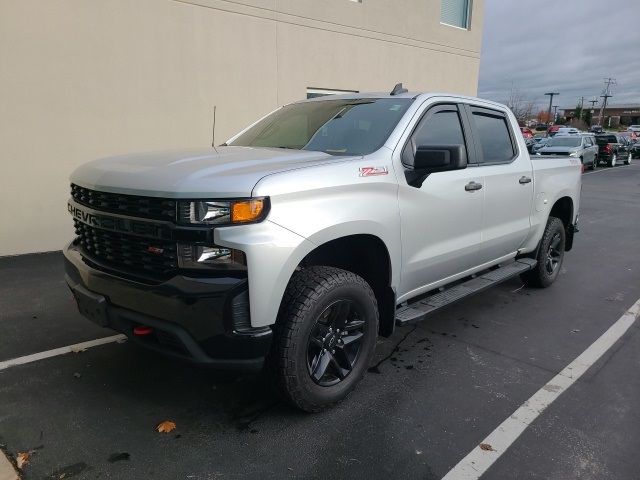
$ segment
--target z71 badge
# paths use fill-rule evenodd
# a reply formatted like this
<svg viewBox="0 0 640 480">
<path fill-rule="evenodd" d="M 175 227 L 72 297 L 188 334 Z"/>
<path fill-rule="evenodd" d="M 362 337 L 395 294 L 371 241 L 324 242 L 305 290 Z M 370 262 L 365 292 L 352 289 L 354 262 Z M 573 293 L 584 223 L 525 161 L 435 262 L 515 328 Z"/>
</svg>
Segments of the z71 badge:
<svg viewBox="0 0 640 480">
<path fill-rule="evenodd" d="M 362 177 L 373 176 L 386 175 L 388 174 L 388 170 L 386 166 L 382 166 L 380 167 L 362 167 L 359 169 L 361 178 Z"/>
</svg>

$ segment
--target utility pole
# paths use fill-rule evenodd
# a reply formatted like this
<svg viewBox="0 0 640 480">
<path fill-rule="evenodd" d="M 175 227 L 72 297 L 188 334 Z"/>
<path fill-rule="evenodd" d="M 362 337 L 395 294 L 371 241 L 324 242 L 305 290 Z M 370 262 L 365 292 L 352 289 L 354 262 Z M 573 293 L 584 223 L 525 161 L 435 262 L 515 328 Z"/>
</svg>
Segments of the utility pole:
<svg viewBox="0 0 640 480">
<path fill-rule="evenodd" d="M 617 84 L 614 78 L 609 77 L 604 80 L 605 86 L 603 93 L 600 97 L 604 99 L 600 111 L 599 121 L 601 126 L 604 127 L 604 113 L 607 105 L 608 99 L 612 97 L 611 92 L 611 86 Z"/>
<path fill-rule="evenodd" d="M 588 102 L 592 104 L 592 108 L 591 106 L 592 110 L 598 102 L 598 99 L 596 98 L 593 99 Z"/>
<path fill-rule="evenodd" d="M 580 113 L 581 114 L 577 117 L 579 121 L 580 120 L 581 120 L 584 114 L 584 102 L 585 98 L 586 97 L 583 96 L 579 97 Z"/>
<path fill-rule="evenodd" d="M 548 112 L 548 117 L 550 122 L 551 117 L 551 113 L 553 100 L 554 95 L 555 96 L 560 94 L 557 92 L 551 92 L 543 94 L 546 96 L 550 96 Z"/>
</svg>

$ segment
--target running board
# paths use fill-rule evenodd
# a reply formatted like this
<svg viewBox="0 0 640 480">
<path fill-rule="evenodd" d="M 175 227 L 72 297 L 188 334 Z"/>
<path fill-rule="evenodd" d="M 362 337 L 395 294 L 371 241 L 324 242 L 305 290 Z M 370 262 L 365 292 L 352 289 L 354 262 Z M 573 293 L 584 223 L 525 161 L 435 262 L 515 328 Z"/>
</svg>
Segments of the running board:
<svg viewBox="0 0 640 480">
<path fill-rule="evenodd" d="M 403 325 L 420 321 L 430 314 L 450 304 L 498 284 L 532 269 L 537 265 L 536 259 L 522 258 L 513 262 L 485 272 L 475 277 L 449 288 L 439 291 L 413 303 L 399 307 L 396 311 L 396 325 Z"/>
</svg>

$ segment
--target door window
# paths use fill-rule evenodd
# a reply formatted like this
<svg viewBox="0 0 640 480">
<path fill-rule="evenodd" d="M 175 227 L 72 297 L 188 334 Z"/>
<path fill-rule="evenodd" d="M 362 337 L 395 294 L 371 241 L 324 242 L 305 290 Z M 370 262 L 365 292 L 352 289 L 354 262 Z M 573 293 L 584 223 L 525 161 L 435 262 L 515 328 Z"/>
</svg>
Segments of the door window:
<svg viewBox="0 0 640 480">
<path fill-rule="evenodd" d="M 477 111 L 472 111 L 472 117 L 475 124 L 482 155 L 481 163 L 506 163 L 511 161 L 515 155 L 515 151 L 507 123 L 507 119 L 503 116 L 499 114 L 495 115 Z"/>
<path fill-rule="evenodd" d="M 466 154 L 466 148 L 462 125 L 456 105 L 447 105 L 445 106 L 436 106 L 426 114 L 420 122 L 403 152 L 403 162 L 408 165 L 412 164 L 412 157 L 415 153 L 417 146 L 424 146 L 463 145 Z"/>
</svg>

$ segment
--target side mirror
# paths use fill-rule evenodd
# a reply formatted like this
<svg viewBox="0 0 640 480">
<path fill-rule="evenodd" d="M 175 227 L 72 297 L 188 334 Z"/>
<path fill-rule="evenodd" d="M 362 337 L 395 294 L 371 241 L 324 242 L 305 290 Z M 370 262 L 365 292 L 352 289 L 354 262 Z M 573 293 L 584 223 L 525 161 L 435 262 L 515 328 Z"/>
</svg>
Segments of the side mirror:
<svg viewBox="0 0 640 480">
<path fill-rule="evenodd" d="M 465 145 L 431 145 L 429 146 L 417 146 L 414 157 L 413 170 L 423 174 L 462 169 L 467 168 L 467 159 Z"/>
</svg>

